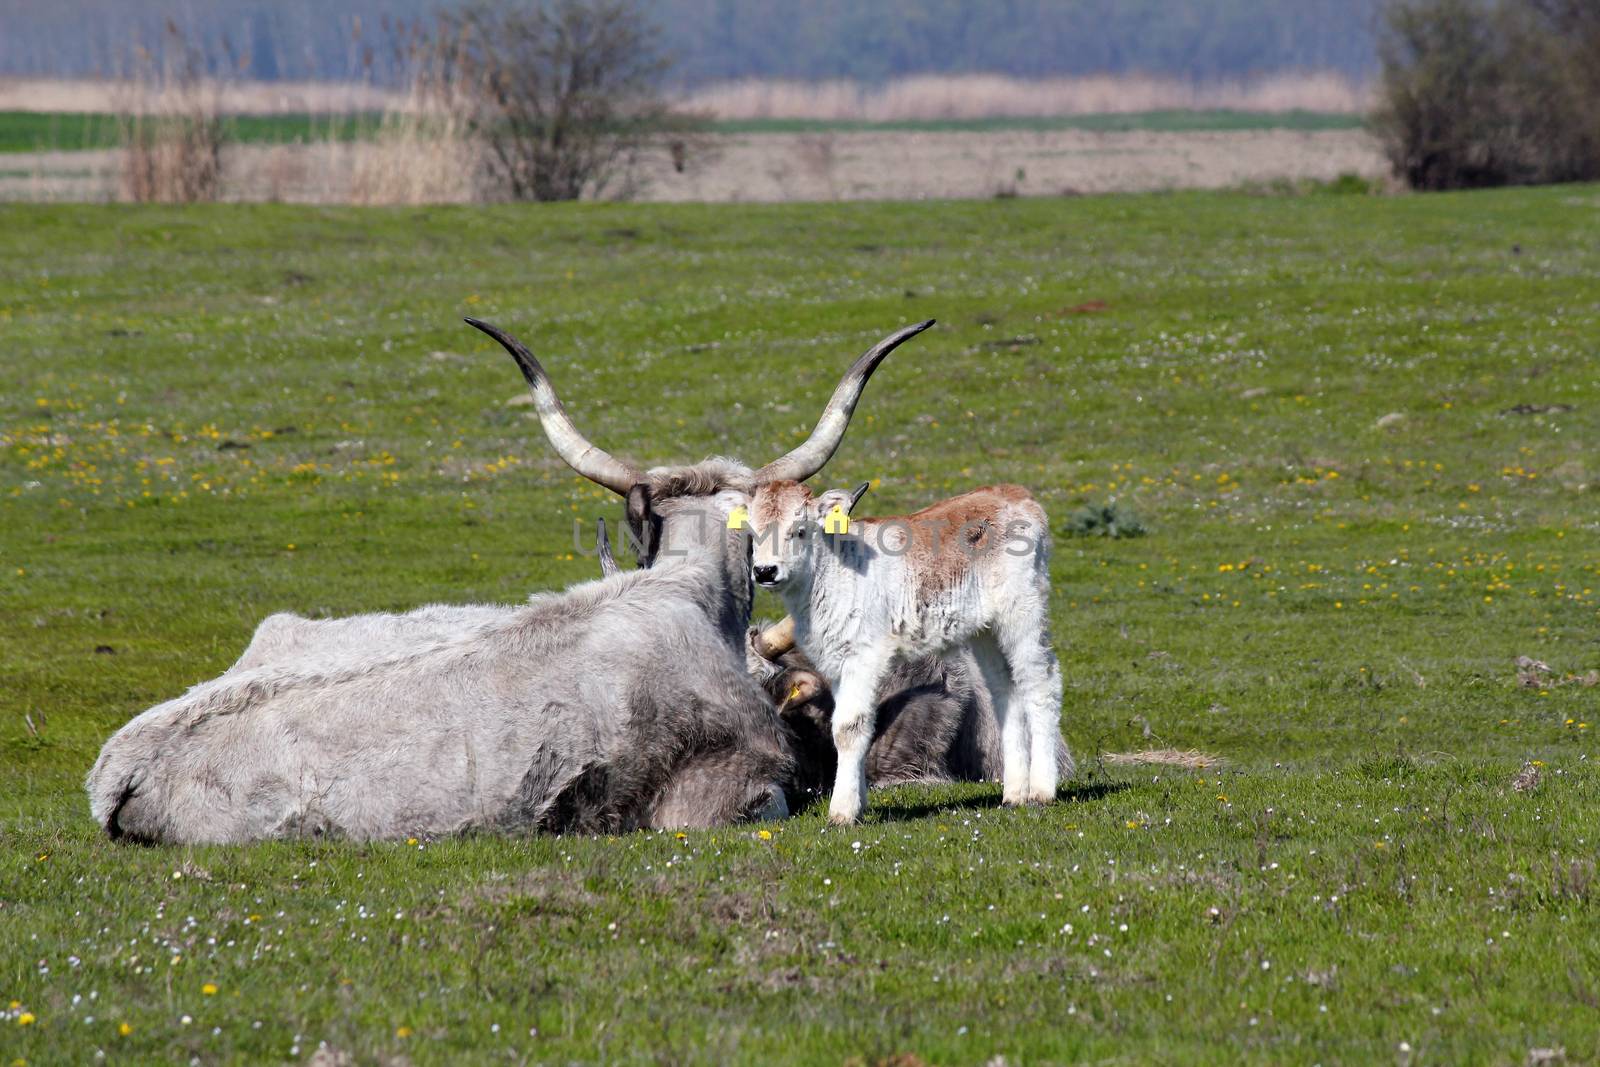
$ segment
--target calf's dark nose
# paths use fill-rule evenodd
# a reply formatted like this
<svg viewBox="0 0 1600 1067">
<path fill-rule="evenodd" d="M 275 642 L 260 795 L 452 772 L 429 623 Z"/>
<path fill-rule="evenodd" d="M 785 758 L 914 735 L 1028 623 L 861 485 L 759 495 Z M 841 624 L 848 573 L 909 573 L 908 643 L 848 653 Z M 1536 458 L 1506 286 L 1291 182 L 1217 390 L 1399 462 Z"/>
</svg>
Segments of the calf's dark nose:
<svg viewBox="0 0 1600 1067">
<path fill-rule="evenodd" d="M 779 568 L 775 565 L 755 565 L 753 569 L 753 575 L 756 582 L 762 584 L 773 584 L 777 579 Z"/>
</svg>

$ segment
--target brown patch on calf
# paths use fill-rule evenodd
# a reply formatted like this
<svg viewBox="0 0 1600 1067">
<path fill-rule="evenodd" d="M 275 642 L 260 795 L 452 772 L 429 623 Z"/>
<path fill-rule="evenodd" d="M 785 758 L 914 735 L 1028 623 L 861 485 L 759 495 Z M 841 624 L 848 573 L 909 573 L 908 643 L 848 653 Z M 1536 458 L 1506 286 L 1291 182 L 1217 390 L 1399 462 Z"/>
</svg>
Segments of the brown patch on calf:
<svg viewBox="0 0 1600 1067">
<path fill-rule="evenodd" d="M 982 487 L 937 503 L 910 515 L 870 518 L 861 521 L 868 526 L 910 528 L 911 541 L 905 552 L 916 575 L 919 603 L 925 604 L 963 581 L 980 555 L 997 550 L 1006 532 L 1001 517 L 1010 505 L 1034 504 L 1030 491 L 1013 483 Z"/>
<path fill-rule="evenodd" d="M 1026 488 L 1010 484 L 984 486 L 934 504 L 912 514 L 851 519 L 852 533 L 872 549 L 906 557 L 914 574 L 921 605 L 962 584 L 979 556 L 1001 549 L 1009 521 L 1017 521 L 1016 509 L 1027 509 L 1026 519 L 1043 528 L 1046 516 Z M 778 480 L 761 485 L 752 502 L 752 522 L 763 537 L 775 523 L 783 523 L 798 510 L 808 509 L 815 498 L 807 487 L 791 480 Z"/>
</svg>

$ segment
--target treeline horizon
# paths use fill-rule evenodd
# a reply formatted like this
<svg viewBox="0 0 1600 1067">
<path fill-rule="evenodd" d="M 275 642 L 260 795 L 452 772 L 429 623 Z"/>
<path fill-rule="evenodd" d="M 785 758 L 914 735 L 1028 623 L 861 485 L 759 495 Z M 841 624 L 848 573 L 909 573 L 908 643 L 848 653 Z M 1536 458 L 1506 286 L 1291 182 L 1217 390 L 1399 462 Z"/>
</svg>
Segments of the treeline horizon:
<svg viewBox="0 0 1600 1067">
<path fill-rule="evenodd" d="M 918 74 L 997 73 L 1022 79 L 1133 72 L 1201 82 L 1248 78 L 1290 70 L 1328 70 L 1365 80 L 1378 69 L 1373 23 L 1381 0 L 804 0 L 638 0 L 638 6 L 658 29 L 664 52 L 673 59 L 669 82 L 686 87 L 743 79 L 854 80 L 872 83 Z M 397 82 L 401 77 L 404 27 L 439 10 L 439 0 L 59 0 L 0 0 L 0 76 L 117 77 L 129 71 L 139 47 L 158 53 L 168 19 L 203 49 L 217 72 L 257 80 Z"/>
</svg>

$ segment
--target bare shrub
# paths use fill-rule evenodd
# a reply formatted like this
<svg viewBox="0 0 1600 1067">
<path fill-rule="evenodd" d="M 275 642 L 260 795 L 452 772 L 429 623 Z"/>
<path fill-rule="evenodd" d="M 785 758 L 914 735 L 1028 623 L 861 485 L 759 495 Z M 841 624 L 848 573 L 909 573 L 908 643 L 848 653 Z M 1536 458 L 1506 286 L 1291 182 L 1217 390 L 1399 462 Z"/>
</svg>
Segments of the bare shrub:
<svg viewBox="0 0 1600 1067">
<path fill-rule="evenodd" d="M 1373 121 L 1395 173 L 1416 189 L 1448 189 L 1600 179 L 1600 10 L 1589 0 L 1395 0 L 1387 10 L 1381 50 L 1383 77 Z"/>
<path fill-rule="evenodd" d="M 485 177 L 504 197 L 515 200 L 571 200 L 586 196 L 633 196 L 642 180 L 638 164 L 644 153 L 661 148 L 669 153 L 676 170 L 687 169 L 698 131 L 694 118 L 667 105 L 659 86 L 669 63 L 656 50 L 657 35 L 634 0 L 549 0 L 529 5 L 513 5 L 507 0 L 480 0 L 440 15 L 427 41 L 426 63 L 432 98 L 445 102 L 469 139 L 483 146 Z"/>
<path fill-rule="evenodd" d="M 165 44 L 160 61 L 142 48 L 136 52 L 136 77 L 125 85 L 125 95 L 117 112 L 119 139 L 122 146 L 121 193 L 132 201 L 184 203 L 218 199 L 222 181 L 222 149 L 225 138 L 218 87 L 206 74 L 205 56 L 185 36 L 173 21 L 166 23 Z"/>
</svg>

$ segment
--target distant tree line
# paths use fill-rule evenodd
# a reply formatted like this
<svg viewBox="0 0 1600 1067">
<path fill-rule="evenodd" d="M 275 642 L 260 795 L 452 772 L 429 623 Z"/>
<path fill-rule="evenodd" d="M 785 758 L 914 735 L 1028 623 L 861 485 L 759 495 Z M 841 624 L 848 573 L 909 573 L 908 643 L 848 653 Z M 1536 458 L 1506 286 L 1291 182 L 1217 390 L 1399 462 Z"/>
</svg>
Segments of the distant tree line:
<svg viewBox="0 0 1600 1067">
<path fill-rule="evenodd" d="M 1420 190 L 1600 180 L 1600 3 L 1595 0 L 1392 0 L 1385 12 L 1381 47 L 1383 75 L 1373 120 L 1396 174 Z"/>
<path fill-rule="evenodd" d="M 1294 69 L 1331 69 L 1363 77 L 1377 68 L 1372 28 L 1378 0 L 650 0 L 643 8 L 661 30 L 661 52 L 673 58 L 673 80 L 685 86 L 736 78 L 854 79 L 873 81 L 914 73 L 997 72 L 1025 77 L 1130 71 L 1206 80 Z M 252 78 L 394 81 L 403 76 L 403 61 L 394 54 L 395 27 L 432 16 L 438 0 L 40 0 L 0 0 L 0 74 L 87 75 L 119 73 L 132 41 L 158 46 L 166 19 L 174 20 L 218 62 Z"/>
</svg>

